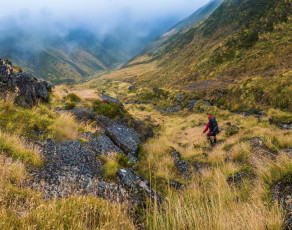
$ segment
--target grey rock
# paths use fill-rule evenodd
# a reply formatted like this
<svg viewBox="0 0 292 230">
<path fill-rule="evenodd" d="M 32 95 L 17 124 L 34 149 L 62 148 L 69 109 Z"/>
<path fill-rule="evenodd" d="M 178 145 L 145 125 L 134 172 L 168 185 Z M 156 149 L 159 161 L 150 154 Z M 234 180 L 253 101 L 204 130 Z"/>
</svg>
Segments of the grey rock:
<svg viewBox="0 0 292 230">
<path fill-rule="evenodd" d="M 184 178 L 188 180 L 189 179 L 189 175 L 190 165 L 185 161 L 181 158 L 181 154 L 178 152 L 172 147 L 171 148 L 171 152 L 174 162 L 175 165 L 178 170 L 184 177 Z"/>
<path fill-rule="evenodd" d="M 198 101 L 199 100 L 195 99 L 193 101 L 189 106 L 189 111 L 193 112 L 195 110 L 193 110 Z"/>
<path fill-rule="evenodd" d="M 135 88 L 135 86 L 131 86 L 127 89 L 130 91 L 134 90 Z"/>
<path fill-rule="evenodd" d="M 212 106 L 209 101 L 203 101 L 203 105 L 204 104 L 208 106 Z"/>
<path fill-rule="evenodd" d="M 107 136 L 101 131 L 99 135 L 88 142 L 87 146 L 92 150 L 98 155 L 102 155 L 109 156 L 109 154 L 119 153 L 123 153 L 123 151 L 114 144 L 108 136 Z"/>
<path fill-rule="evenodd" d="M 132 170 L 133 169 L 122 169 L 117 171 L 117 178 L 121 186 L 131 193 L 132 199 L 142 202 L 146 200 L 149 197 L 153 200 L 160 202 L 163 201 L 164 198 L 153 189 L 149 181 L 146 180 L 141 177 L 134 174 Z"/>
<path fill-rule="evenodd" d="M 123 104 L 117 99 L 105 94 L 102 94 L 101 99 L 102 97 L 102 100 L 110 102 L 119 104 L 121 108 L 122 107 L 123 109 Z"/>
<path fill-rule="evenodd" d="M 289 123 L 278 123 L 277 125 L 280 129 L 287 130 L 292 130 L 292 123 L 288 124 Z"/>
<path fill-rule="evenodd" d="M 185 186 L 181 183 L 177 181 L 170 181 L 170 187 L 174 188 L 178 190 L 185 188 Z"/>
<path fill-rule="evenodd" d="M 119 202 L 125 200 L 126 191 L 115 184 L 111 184 L 104 182 L 100 176 L 102 173 L 102 163 L 96 159 L 96 152 L 87 147 L 82 145 L 79 141 L 68 141 L 56 144 L 53 140 L 48 139 L 43 152 L 45 158 L 45 162 L 44 166 L 30 172 L 32 179 L 27 182 L 32 189 L 42 191 L 46 199 L 66 197 L 75 194 L 95 195 L 107 199 Z"/>
<path fill-rule="evenodd" d="M 1 77 L 0 81 L 1 85 L 1 91 L 5 90 L 15 92 L 17 96 L 15 101 L 22 107 L 31 107 L 38 104 L 38 100 L 40 100 L 47 102 L 50 100 L 49 94 L 52 90 L 52 86 L 48 82 L 44 81 L 38 82 L 38 80 L 28 73 L 14 73 L 13 70 L 12 65 L 0 59 L 0 71 Z"/>
<path fill-rule="evenodd" d="M 69 112 L 76 116 L 77 119 L 81 121 L 95 121 L 97 118 L 97 113 L 95 113 L 92 109 L 86 108 L 75 108 L 66 112 Z"/>
<path fill-rule="evenodd" d="M 112 124 L 112 125 L 106 128 L 105 131 L 106 135 L 110 137 L 110 138 L 123 152 L 127 153 L 132 163 L 136 163 L 136 159 L 139 150 L 139 146 L 141 142 L 138 133 L 133 129 L 128 127 L 128 126 L 121 124 Z"/>
</svg>

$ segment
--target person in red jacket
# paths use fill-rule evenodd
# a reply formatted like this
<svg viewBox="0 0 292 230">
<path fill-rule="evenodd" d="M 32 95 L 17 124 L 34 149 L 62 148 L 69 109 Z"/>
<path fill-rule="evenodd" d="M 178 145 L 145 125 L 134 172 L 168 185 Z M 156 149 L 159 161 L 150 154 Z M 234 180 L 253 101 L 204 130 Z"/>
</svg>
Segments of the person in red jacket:
<svg viewBox="0 0 292 230">
<path fill-rule="evenodd" d="M 214 138 L 214 144 L 216 144 L 216 134 L 213 134 L 211 131 L 210 127 L 210 123 L 211 122 L 208 122 L 204 131 L 203 130 L 203 134 L 207 132 L 208 130 L 209 129 L 210 129 L 208 133 L 207 134 L 207 138 L 210 142 L 212 146 L 213 144 L 213 143 L 211 139 L 211 136 L 215 137 Z M 213 117 L 210 115 L 209 114 L 208 119 L 210 121 L 210 119 Z"/>
</svg>

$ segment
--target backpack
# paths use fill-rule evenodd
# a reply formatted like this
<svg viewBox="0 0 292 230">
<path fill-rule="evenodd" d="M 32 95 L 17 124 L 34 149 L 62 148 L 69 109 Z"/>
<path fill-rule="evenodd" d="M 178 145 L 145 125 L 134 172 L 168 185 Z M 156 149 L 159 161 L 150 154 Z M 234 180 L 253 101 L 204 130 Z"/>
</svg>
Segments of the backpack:
<svg viewBox="0 0 292 230">
<path fill-rule="evenodd" d="M 209 121 L 209 127 L 212 134 L 216 135 L 220 133 L 218 125 L 215 117 L 212 117 Z"/>
</svg>

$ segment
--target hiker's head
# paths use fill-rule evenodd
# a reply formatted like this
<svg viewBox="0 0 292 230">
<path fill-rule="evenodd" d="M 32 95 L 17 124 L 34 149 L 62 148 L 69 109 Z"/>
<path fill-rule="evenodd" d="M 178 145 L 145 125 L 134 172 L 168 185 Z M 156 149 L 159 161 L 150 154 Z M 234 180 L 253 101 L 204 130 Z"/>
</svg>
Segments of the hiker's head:
<svg viewBox="0 0 292 230">
<path fill-rule="evenodd" d="M 208 117 L 208 119 L 209 121 L 212 117 L 210 114 Z"/>
</svg>

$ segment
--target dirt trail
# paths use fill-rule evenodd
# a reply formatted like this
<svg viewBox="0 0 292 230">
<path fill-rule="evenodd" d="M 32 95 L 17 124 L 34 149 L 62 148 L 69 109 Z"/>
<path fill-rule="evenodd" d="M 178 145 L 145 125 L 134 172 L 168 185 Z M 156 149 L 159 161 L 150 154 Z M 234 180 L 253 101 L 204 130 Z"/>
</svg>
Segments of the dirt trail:
<svg viewBox="0 0 292 230">
<path fill-rule="evenodd" d="M 96 90 L 92 89 L 79 90 L 75 89 L 70 89 L 62 87 L 63 88 L 59 87 L 54 90 L 59 93 L 61 96 L 65 96 L 69 94 L 69 93 L 73 93 L 79 96 L 80 98 L 85 99 L 97 99 L 102 100 L 100 96 L 98 94 Z"/>
</svg>

